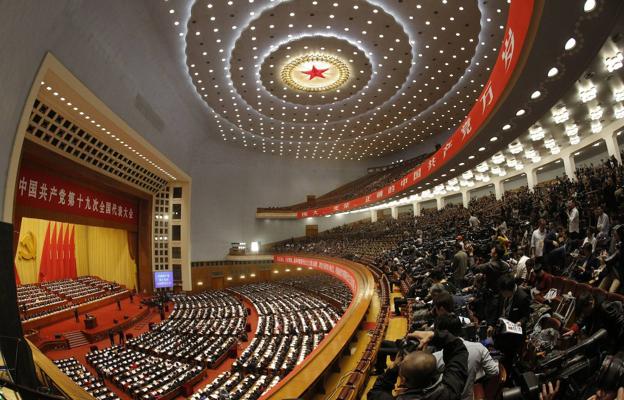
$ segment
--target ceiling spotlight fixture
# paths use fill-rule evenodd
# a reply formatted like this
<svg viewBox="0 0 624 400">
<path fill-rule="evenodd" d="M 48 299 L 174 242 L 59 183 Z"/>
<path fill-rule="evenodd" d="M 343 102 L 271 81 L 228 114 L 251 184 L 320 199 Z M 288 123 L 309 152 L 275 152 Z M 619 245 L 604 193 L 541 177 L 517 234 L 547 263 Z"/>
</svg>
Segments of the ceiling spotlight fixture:
<svg viewBox="0 0 624 400">
<path fill-rule="evenodd" d="M 603 109 L 601 106 L 597 106 L 591 109 L 590 110 L 590 116 L 591 120 L 598 120 L 602 117 L 603 113 Z"/>
<path fill-rule="evenodd" d="M 504 130 L 508 130 L 512 127 L 511 126 L 510 124 L 506 124 L 501 128 Z"/>
<path fill-rule="evenodd" d="M 569 139 L 571 145 L 575 145 L 579 143 L 580 143 L 580 137 L 576 136 L 571 136 Z"/>
<path fill-rule="evenodd" d="M 576 45 L 576 40 L 573 38 L 571 38 L 567 40 L 564 46 L 565 50 L 569 50 L 573 49 Z"/>
<path fill-rule="evenodd" d="M 521 116 L 525 114 L 525 110 L 524 109 L 520 109 L 516 112 L 516 116 Z"/>
<path fill-rule="evenodd" d="M 541 92 L 537 90 L 533 92 L 530 97 L 532 98 L 530 99 L 536 99 L 540 97 L 541 96 Z"/>
<path fill-rule="evenodd" d="M 592 133 L 600 133 L 602 129 L 602 125 L 600 121 L 595 121 L 591 123 L 591 129 Z"/>
<path fill-rule="evenodd" d="M 468 170 L 462 174 L 462 178 L 465 180 L 469 180 L 473 178 L 474 176 L 471 170 Z"/>
<path fill-rule="evenodd" d="M 477 165 L 476 169 L 480 174 L 489 170 L 489 166 L 486 160 L 483 162 Z M 478 180 L 480 180 L 479 178 Z M 475 178 L 476 180 L 476 177 Z"/>
<path fill-rule="evenodd" d="M 596 5 L 596 0 L 586 0 L 583 8 L 585 12 L 590 12 L 595 9 Z"/>
<path fill-rule="evenodd" d="M 578 134 L 579 128 L 577 124 L 573 123 L 572 124 L 566 125 L 565 130 L 566 135 L 567 135 L 570 137 L 575 136 Z"/>
<path fill-rule="evenodd" d="M 624 88 L 619 88 L 621 89 L 615 89 L 614 92 L 614 100 L 617 102 L 624 101 Z"/>
<path fill-rule="evenodd" d="M 556 123 L 560 124 L 568 120 L 569 118 L 569 112 L 567 108 L 563 105 L 561 105 L 552 110 L 553 118 L 555 122 Z"/>
<path fill-rule="evenodd" d="M 508 145 L 509 152 L 513 154 L 518 154 L 522 152 L 523 151 L 523 147 L 519 140 L 517 139 L 513 141 Z"/>
<path fill-rule="evenodd" d="M 492 162 L 495 164 L 502 164 L 504 161 L 505 163 L 505 158 L 502 152 L 499 151 L 492 156 Z"/>
<path fill-rule="evenodd" d="M 540 126 L 536 126 L 529 128 L 529 136 L 532 141 L 538 141 L 543 139 L 545 135 L 545 133 L 544 129 Z"/>
<path fill-rule="evenodd" d="M 553 67 L 548 71 L 547 76 L 549 77 L 553 77 L 557 75 L 559 71 L 556 67 Z"/>
<path fill-rule="evenodd" d="M 495 136 L 494 135 L 491 139 L 490 137 L 490 142 L 494 142 L 498 140 L 499 139 Z"/>
<path fill-rule="evenodd" d="M 615 106 L 613 110 L 614 110 L 614 114 L 615 118 L 620 119 L 624 118 L 624 106 L 623 106 L 620 104 L 619 104 Z"/>
<path fill-rule="evenodd" d="M 511 168 L 515 168 L 517 164 L 517 161 L 515 157 L 511 157 L 506 160 L 506 163 L 507 167 Z"/>
<path fill-rule="evenodd" d="M 552 148 L 557 146 L 557 144 L 554 138 L 550 137 L 544 140 L 544 147 L 546 147 L 548 149 L 552 149 Z"/>
<path fill-rule="evenodd" d="M 624 57 L 621 52 L 617 52 L 614 56 L 605 58 L 604 61 L 607 71 L 611 73 L 612 72 L 619 69 L 623 66 Z"/>
<path fill-rule="evenodd" d="M 579 96 L 582 102 L 586 103 L 596 98 L 597 94 L 597 88 L 591 83 L 585 88 L 580 90 L 579 92 Z"/>
</svg>

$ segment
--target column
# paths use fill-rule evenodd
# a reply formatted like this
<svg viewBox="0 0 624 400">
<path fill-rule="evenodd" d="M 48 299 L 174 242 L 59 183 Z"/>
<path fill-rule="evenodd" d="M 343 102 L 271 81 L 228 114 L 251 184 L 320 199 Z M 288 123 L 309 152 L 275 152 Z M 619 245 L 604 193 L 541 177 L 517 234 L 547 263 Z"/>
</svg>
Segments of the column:
<svg viewBox="0 0 624 400">
<path fill-rule="evenodd" d="M 605 136 L 605 140 L 609 157 L 614 156 L 617 160 L 619 164 L 622 164 L 621 152 L 620 154 L 617 138 L 617 134 L 614 132 Z"/>
<path fill-rule="evenodd" d="M 370 209 L 370 213 L 371 221 L 372 223 L 377 222 L 378 218 L 377 210 L 376 209 L 372 209 L 371 211 Z"/>
<path fill-rule="evenodd" d="M 421 207 L 419 202 L 414 202 L 413 205 L 413 212 L 414 216 L 420 216 L 421 214 Z"/>
<path fill-rule="evenodd" d="M 573 153 L 569 154 L 562 157 L 564 165 L 565 172 L 569 179 L 575 181 L 576 179 L 575 169 L 576 170 L 575 164 L 574 157 Z"/>
<path fill-rule="evenodd" d="M 461 192 L 462 196 L 462 200 L 463 206 L 464 208 L 468 208 L 470 197 L 469 193 L 466 189 Z"/>
<path fill-rule="evenodd" d="M 533 191 L 533 188 L 536 186 L 537 182 L 537 176 L 536 169 L 532 167 L 529 167 L 526 171 L 527 180 L 527 184 L 530 191 Z"/>
<path fill-rule="evenodd" d="M 445 204 L 444 199 L 445 198 L 441 197 L 442 196 L 436 198 L 437 208 L 439 210 L 443 209 Z"/>
<path fill-rule="evenodd" d="M 495 191 L 495 196 L 497 200 L 501 200 L 504 192 L 503 181 L 504 180 L 500 179 L 498 180 L 494 180 L 493 183 Z"/>
<path fill-rule="evenodd" d="M 394 206 L 396 207 L 391 207 L 391 215 L 392 219 L 398 219 L 398 207 Z"/>
</svg>

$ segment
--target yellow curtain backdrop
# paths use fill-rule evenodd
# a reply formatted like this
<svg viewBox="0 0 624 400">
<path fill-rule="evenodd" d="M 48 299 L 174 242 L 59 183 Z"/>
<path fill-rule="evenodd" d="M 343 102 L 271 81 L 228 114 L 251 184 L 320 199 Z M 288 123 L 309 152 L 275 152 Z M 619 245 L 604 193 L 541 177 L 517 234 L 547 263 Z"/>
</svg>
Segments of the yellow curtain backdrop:
<svg viewBox="0 0 624 400">
<path fill-rule="evenodd" d="M 136 288 L 136 263 L 131 257 L 128 245 L 127 231 L 123 230 L 108 228 L 68 224 L 32 218 L 23 218 L 20 231 L 18 249 L 15 260 L 16 267 L 22 284 L 38 282 L 40 264 L 47 226 L 49 222 L 51 235 L 56 224 L 58 230 L 62 227 L 64 232 L 68 226 L 75 229 L 75 251 L 77 276 L 92 275 L 109 281 L 113 281 L 124 285 L 130 289 Z M 36 256 L 31 259 L 20 256 L 20 247 L 25 247 L 31 240 L 34 241 L 35 252 Z"/>
</svg>

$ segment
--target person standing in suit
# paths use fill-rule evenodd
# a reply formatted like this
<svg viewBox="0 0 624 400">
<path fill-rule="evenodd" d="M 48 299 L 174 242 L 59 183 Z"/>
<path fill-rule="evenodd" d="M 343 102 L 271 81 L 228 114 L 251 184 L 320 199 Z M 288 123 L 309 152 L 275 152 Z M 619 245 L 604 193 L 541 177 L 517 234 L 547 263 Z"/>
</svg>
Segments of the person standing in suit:
<svg viewBox="0 0 624 400">
<path fill-rule="evenodd" d="M 108 331 L 108 336 L 112 347 L 113 346 L 115 345 L 114 338 L 114 333 L 112 329 Z"/>
<path fill-rule="evenodd" d="M 79 323 L 79 318 L 78 307 L 75 307 L 73 311 L 76 323 Z"/>
<path fill-rule="evenodd" d="M 117 299 L 116 301 L 118 309 L 119 310 L 121 310 L 121 304 L 120 299 Z"/>
</svg>

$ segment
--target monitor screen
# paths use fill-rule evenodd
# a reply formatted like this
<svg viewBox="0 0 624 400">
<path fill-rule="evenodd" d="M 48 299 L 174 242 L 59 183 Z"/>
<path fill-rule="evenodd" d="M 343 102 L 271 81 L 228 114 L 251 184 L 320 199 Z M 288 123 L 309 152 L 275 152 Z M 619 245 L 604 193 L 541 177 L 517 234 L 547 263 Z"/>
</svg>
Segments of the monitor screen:
<svg viewBox="0 0 624 400">
<path fill-rule="evenodd" d="M 154 289 L 165 288 L 173 288 L 173 271 L 155 271 L 154 274 Z"/>
</svg>

